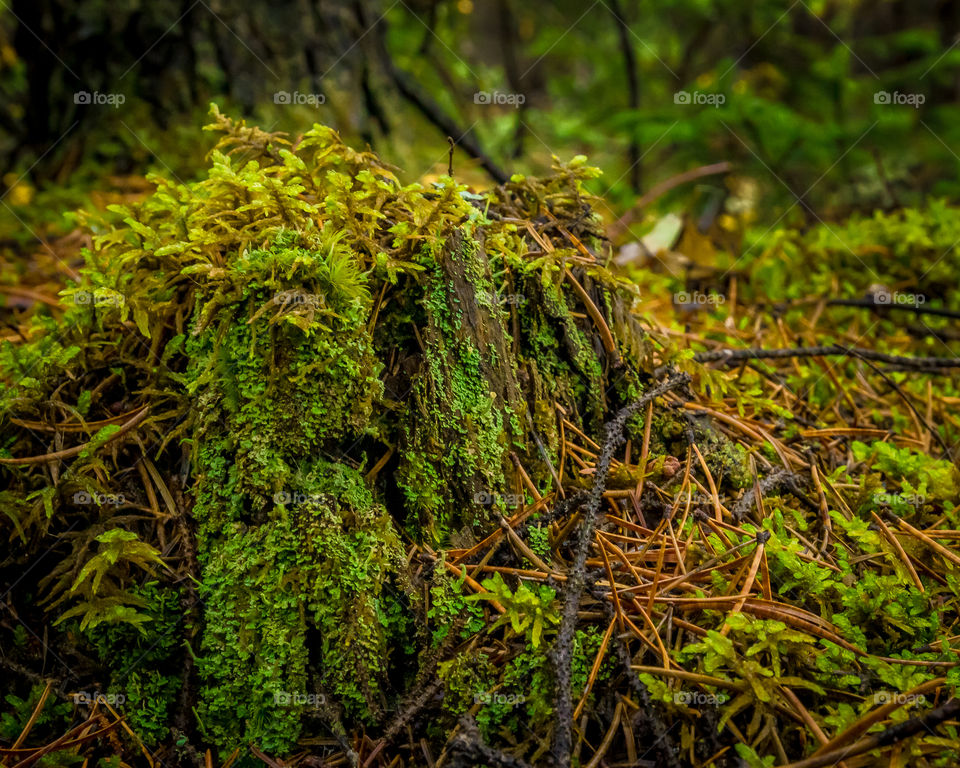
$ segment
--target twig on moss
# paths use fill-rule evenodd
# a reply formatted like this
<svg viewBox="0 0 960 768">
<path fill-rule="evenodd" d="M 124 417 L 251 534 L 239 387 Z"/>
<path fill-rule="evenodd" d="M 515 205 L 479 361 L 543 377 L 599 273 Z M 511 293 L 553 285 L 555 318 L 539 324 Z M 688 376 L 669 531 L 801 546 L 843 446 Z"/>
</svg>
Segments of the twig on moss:
<svg viewBox="0 0 960 768">
<path fill-rule="evenodd" d="M 71 448 L 42 455 L 22 458 L 0 458 L 0 463 L 10 465 L 38 464 L 70 458 L 78 455 L 91 446 L 92 441 Z M 143 421 L 150 411 L 148 405 L 137 412 L 115 432 L 106 438 L 101 446 L 114 441 Z"/>
<path fill-rule="evenodd" d="M 593 321 L 596 327 L 605 351 L 616 367 L 622 363 L 610 329 L 599 310 L 585 289 L 576 279 L 569 269 L 565 269 L 564 273 L 583 303 L 587 313 Z"/>
<path fill-rule="evenodd" d="M 473 768 L 481 764 L 503 768 L 530 768 L 529 764 L 522 760 L 490 746 L 485 743 L 473 718 L 466 714 L 460 721 L 460 732 L 454 737 L 451 747 L 451 757 L 450 764 L 451 768 Z"/>
</svg>

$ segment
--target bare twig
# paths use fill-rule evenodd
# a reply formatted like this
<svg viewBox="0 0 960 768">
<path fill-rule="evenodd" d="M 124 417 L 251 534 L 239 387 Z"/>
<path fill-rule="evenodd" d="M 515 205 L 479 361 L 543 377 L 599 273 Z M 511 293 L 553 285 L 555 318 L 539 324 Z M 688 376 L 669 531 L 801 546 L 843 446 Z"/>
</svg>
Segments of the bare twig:
<svg viewBox="0 0 960 768">
<path fill-rule="evenodd" d="M 629 419 L 642 408 L 655 399 L 689 382 L 690 375 L 683 373 L 673 375 L 618 412 L 606 426 L 604 443 L 596 463 L 593 484 L 583 508 L 583 515 L 575 548 L 575 558 L 563 591 L 564 596 L 562 614 L 554 654 L 556 670 L 556 725 L 553 742 L 553 752 L 558 765 L 564 768 L 570 764 L 573 703 L 571 679 L 572 647 L 579 603 L 587 581 L 585 567 L 588 553 L 600 512 L 603 494 L 614 451 L 625 441 L 624 430 Z"/>
<path fill-rule="evenodd" d="M 863 348 L 838 345 L 825 345 L 825 346 L 772 349 L 751 348 L 743 349 L 722 349 L 696 353 L 693 360 L 703 363 L 719 362 L 725 364 L 739 363 L 746 360 L 765 359 L 782 359 L 835 356 L 856 357 L 918 371 L 936 371 L 960 368 L 960 358 L 930 357 L 913 357 L 892 355 Z"/>
</svg>

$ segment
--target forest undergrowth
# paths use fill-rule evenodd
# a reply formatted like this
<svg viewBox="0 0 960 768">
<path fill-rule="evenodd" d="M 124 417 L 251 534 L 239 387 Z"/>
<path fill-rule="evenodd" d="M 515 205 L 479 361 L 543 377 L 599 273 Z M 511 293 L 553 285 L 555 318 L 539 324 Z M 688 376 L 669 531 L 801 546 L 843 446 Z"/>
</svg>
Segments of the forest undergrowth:
<svg viewBox="0 0 960 768">
<path fill-rule="evenodd" d="M 598 174 L 582 157 L 481 193 L 449 178 L 402 186 L 389 165 L 318 125 L 295 140 L 232 121 L 214 108 L 209 169 L 195 183 L 150 176 L 150 191 L 78 216 L 79 229 L 47 250 L 48 270 L 4 275 L 0 361 L 0 523 L 3 527 L 0 664 L 5 700 L 0 725 L 0 758 L 7 766 L 365 766 L 950 766 L 958 762 L 960 571 L 958 356 L 960 209 L 944 201 L 798 229 L 772 229 L 749 244 L 730 242 L 738 220 L 724 213 L 717 239 L 689 225 L 674 249 L 708 255 L 684 273 L 620 265 L 588 183 Z"/>
</svg>

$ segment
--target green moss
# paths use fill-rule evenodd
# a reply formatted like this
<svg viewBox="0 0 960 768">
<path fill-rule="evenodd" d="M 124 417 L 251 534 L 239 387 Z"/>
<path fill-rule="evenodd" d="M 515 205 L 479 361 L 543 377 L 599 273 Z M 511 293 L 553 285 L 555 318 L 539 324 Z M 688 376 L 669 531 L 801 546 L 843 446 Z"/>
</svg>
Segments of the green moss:
<svg viewBox="0 0 960 768">
<path fill-rule="evenodd" d="M 299 733 L 299 713 L 282 705 L 286 696 L 307 693 L 305 634 L 306 630 L 304 598 L 298 583 L 298 541 L 288 522 L 278 518 L 269 525 L 249 526 L 235 521 L 222 527 L 222 537 L 203 537 L 202 562 L 203 581 L 200 595 L 205 605 L 205 626 L 200 647 L 198 670 L 203 684 L 199 693 L 198 716 L 206 737 L 226 751 L 251 738 L 273 750 L 287 751 Z"/>
<path fill-rule="evenodd" d="M 295 512 L 304 566 L 305 590 L 313 625 L 320 631 L 322 640 L 321 656 L 322 684 L 351 712 L 367 716 L 380 713 L 385 700 L 380 688 L 389 666 L 390 652 L 386 630 L 391 626 L 386 590 L 396 590 L 399 585 L 389 583 L 399 574 L 403 561 L 403 551 L 389 515 L 383 507 L 375 504 L 360 475 L 342 465 L 321 463 L 312 474 L 317 480 L 311 501 Z"/>
<path fill-rule="evenodd" d="M 427 615 L 431 630 L 433 645 L 438 646 L 448 638 L 451 629 L 458 620 L 464 624 L 459 632 L 461 638 L 466 639 L 482 629 L 486 624 L 482 609 L 475 600 L 468 600 L 464 588 L 465 574 L 458 579 L 445 570 L 434 573 L 430 590 L 430 604 Z"/>
<path fill-rule="evenodd" d="M 570 269 L 590 291 L 604 314 L 630 299 L 610 274 L 566 263 L 572 248 L 534 255 L 515 217 L 540 217 L 542 203 L 557 215 L 577 219 L 581 241 L 598 246 L 599 218 L 584 214 L 582 182 L 592 171 L 578 162 L 542 180 L 522 179 L 481 197 L 451 180 L 405 186 L 374 155 L 349 149 L 329 128 L 315 126 L 296 142 L 230 121 L 215 110 L 212 129 L 223 134 L 205 177 L 185 185 L 157 178 L 154 195 L 85 222 L 96 236 L 63 323 L 37 318 L 30 343 L 4 346 L 0 363 L 19 383 L 0 383 L 3 455 L 37 455 L 36 435 L 8 421 L 46 417 L 53 396 L 67 413 L 97 422 L 146 404 L 150 415 L 128 438 L 106 445 L 110 425 L 54 478 L 21 466 L 0 469 L 11 481 L 0 502 L 25 543 L 43 539 L 50 527 L 76 526 L 73 549 L 56 539 L 58 579 L 80 571 L 104 531 L 128 527 L 178 569 L 141 596 L 140 571 L 115 562 L 102 582 L 145 603 L 141 617 L 162 641 L 130 674 L 116 678 L 139 713 L 130 715 L 145 739 L 162 741 L 177 703 L 185 654 L 195 652 L 198 698 L 194 712 L 201 740 L 226 752 L 252 741 L 273 755 L 293 753 L 305 718 L 301 698 L 328 701 L 320 717 L 378 724 L 402 697 L 411 676 L 403 663 L 424 646 L 445 643 L 444 625 L 466 613 L 465 636 L 481 631 L 481 609 L 440 579 L 424 627 L 418 598 L 410 598 L 399 526 L 419 545 L 474 539 L 487 533 L 491 510 L 477 500 L 514 490 L 513 451 L 541 489 L 553 484 L 547 463 L 559 461 L 560 410 L 579 427 L 595 431 L 608 413 L 609 366 L 598 359 L 598 332 L 564 275 Z M 79 489 L 129 494 L 136 509 L 173 506 L 189 521 L 172 542 L 154 519 L 70 503 Z M 109 624 L 84 633 L 106 664 L 138 653 L 129 613 L 116 613 Z M 172 618 L 187 578 L 198 580 L 198 628 Z M 542 655 L 517 662 L 511 685 L 549 686 Z M 369 456 L 386 458 L 370 473 Z M 549 693 L 534 707 L 541 717 Z M 498 205 L 511 212 L 486 217 Z"/>
<path fill-rule="evenodd" d="M 514 369 L 503 364 L 511 340 L 504 327 L 502 312 L 487 299 L 493 292 L 488 263 L 475 242 L 459 234 L 453 239 L 446 264 L 438 263 L 426 274 L 423 299 L 426 321 L 423 337 L 424 366 L 413 386 L 410 421 L 405 434 L 405 448 L 398 479 L 413 510 L 438 543 L 449 531 L 481 524 L 486 516 L 474 500 L 479 493 L 500 493 L 505 486 L 505 459 L 510 442 L 523 436 L 517 429 L 517 411 L 525 407 L 520 397 Z"/>
<path fill-rule="evenodd" d="M 168 737 L 174 709 L 181 685 L 181 679 L 175 660 L 187 632 L 182 615 L 179 590 L 163 586 L 155 581 L 131 588 L 131 593 L 143 601 L 142 612 L 150 618 L 148 638 L 133 625 L 124 623 L 102 624 L 86 632 L 86 637 L 96 648 L 99 659 L 111 669 L 109 685 L 103 691 L 87 692 L 91 697 L 95 693 L 114 696 L 117 707 L 126 713 L 130 725 L 147 745 L 153 747 Z"/>
</svg>

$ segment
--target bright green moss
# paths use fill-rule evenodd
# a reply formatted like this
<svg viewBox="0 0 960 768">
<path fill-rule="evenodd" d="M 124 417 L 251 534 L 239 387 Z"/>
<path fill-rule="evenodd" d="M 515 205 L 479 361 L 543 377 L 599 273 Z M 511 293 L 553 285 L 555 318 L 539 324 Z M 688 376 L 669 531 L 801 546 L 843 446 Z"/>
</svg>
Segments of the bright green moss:
<svg viewBox="0 0 960 768">
<path fill-rule="evenodd" d="M 220 537 L 201 537 L 203 581 L 200 596 L 205 606 L 205 626 L 200 649 L 198 670 L 203 684 L 199 695 L 198 716 L 207 737 L 226 751 L 251 738 L 274 750 L 289 750 L 299 733 L 299 712 L 284 705 L 286 695 L 307 693 L 305 633 L 306 629 L 304 598 L 298 583 L 298 541 L 288 521 L 281 518 L 255 527 L 236 522 L 223 527 Z"/>
<path fill-rule="evenodd" d="M 184 185 L 156 178 L 157 191 L 140 203 L 112 207 L 105 220 L 88 221 L 96 236 L 81 283 L 66 293 L 98 297 L 70 308 L 64 326 L 39 318 L 33 342 L 4 349 L 1 364 L 20 380 L 0 393 L 0 417 L 38 418 L 52 396 L 88 419 L 107 419 L 118 408 L 150 405 L 150 421 L 114 455 L 100 432 L 55 480 L 17 467 L 0 503 L 24 536 L 64 520 L 93 541 L 112 520 L 110 510 L 75 507 L 69 500 L 76 489 L 129 490 L 137 507 L 168 509 L 167 489 L 189 535 L 178 528 L 174 546 L 136 516 L 121 519 L 177 568 L 145 602 L 151 635 L 164 640 L 136 669 L 116 681 L 137 704 L 136 725 L 144 738 L 162 741 L 174 715 L 193 716 L 199 741 L 227 753 L 249 741 L 276 756 L 293 753 L 308 715 L 335 728 L 382 722 L 409 690 L 415 653 L 451 640 L 442 629 L 464 613 L 463 638 L 483 630 L 481 607 L 440 586 L 427 610 L 411 592 L 398 526 L 418 545 L 473 540 L 487 532 L 492 510 L 481 501 L 511 491 L 516 478 L 511 451 L 545 492 L 554 481 L 546 463 L 559 461 L 560 410 L 577 426 L 594 430 L 606 416 L 609 366 L 598 360 L 596 330 L 564 276 L 569 269 L 592 287 L 604 282 L 601 305 L 619 301 L 616 281 L 565 262 L 569 249 L 534 256 L 512 217 L 539 218 L 541 205 L 599 231 L 598 219 L 584 216 L 582 181 L 591 169 L 561 166 L 547 180 L 523 179 L 480 197 L 448 178 L 429 186 L 402 186 L 378 158 L 346 147 L 332 130 L 316 125 L 293 148 L 288 139 L 231 122 L 215 111 L 213 129 L 224 133 L 205 178 Z M 509 685 L 538 687 L 535 710 L 545 717 L 550 683 L 543 654 L 517 661 Z M 102 645 L 104 663 L 137 654 L 136 628 L 120 623 L 114 639 L 87 632 L 86 641 Z M 178 713 L 185 654 L 195 655 L 195 708 Z M 17 428 L 0 447 L 11 455 L 38 454 L 30 433 Z M 127 597 L 141 599 L 130 569 L 114 568 L 108 576 Z M 194 579 L 201 602 L 192 617 L 178 604 L 185 579 Z M 150 456 L 152 492 L 136 486 L 141 445 Z M 69 551 L 59 566 L 64 574 L 83 567 Z M 116 376 L 108 395 L 92 391 L 111 374 Z M 486 216 L 500 203 L 512 213 Z"/>
<path fill-rule="evenodd" d="M 493 293 L 488 267 L 479 248 L 461 235 L 451 248 L 447 265 L 438 264 L 427 274 L 423 304 L 427 322 L 424 337 L 424 372 L 414 381 L 412 423 L 405 436 L 407 445 L 398 480 L 412 506 L 438 542 L 444 532 L 472 526 L 486 517 L 473 499 L 481 493 L 499 493 L 505 486 L 504 463 L 510 441 L 520 438 L 516 411 L 524 407 L 519 397 L 514 368 L 504 366 L 496 350 L 510 343 L 501 310 L 488 300 Z M 463 317 L 463 302 L 472 301 L 469 321 Z M 478 346 L 478 339 L 489 339 L 488 343 Z"/>
<path fill-rule="evenodd" d="M 98 657 L 112 670 L 109 683 L 102 691 L 86 691 L 91 697 L 94 693 L 115 696 L 114 700 L 128 715 L 130 724 L 149 747 L 154 746 L 168 736 L 181 684 L 181 678 L 175 659 L 189 630 L 182 612 L 180 591 L 153 581 L 130 588 L 131 592 L 145 603 L 141 611 L 150 618 L 148 637 L 131 624 L 102 624 L 86 632 L 86 636 L 96 649 Z"/>
</svg>

